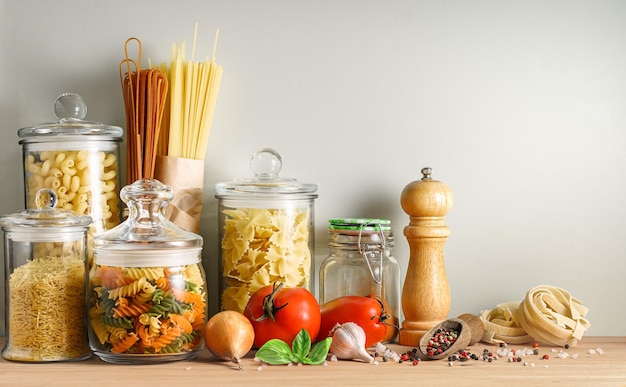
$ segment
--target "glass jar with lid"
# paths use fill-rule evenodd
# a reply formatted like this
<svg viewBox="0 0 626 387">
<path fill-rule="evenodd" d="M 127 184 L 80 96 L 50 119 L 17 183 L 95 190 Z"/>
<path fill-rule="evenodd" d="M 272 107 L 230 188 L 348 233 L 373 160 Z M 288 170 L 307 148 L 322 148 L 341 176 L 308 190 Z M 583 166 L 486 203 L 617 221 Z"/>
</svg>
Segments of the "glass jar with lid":
<svg viewBox="0 0 626 387">
<path fill-rule="evenodd" d="M 87 231 L 92 219 L 85 215 L 77 215 L 71 211 L 55 208 L 57 201 L 56 193 L 49 189 L 39 189 L 35 196 L 37 208 L 25 210 L 15 214 L 3 216 L 0 222 L 4 231 L 6 308 L 7 316 L 5 323 L 6 340 L 2 355 L 4 359 L 23 362 L 42 362 L 75 361 L 89 358 L 92 354 L 88 345 L 85 308 L 86 256 Z"/>
<path fill-rule="evenodd" d="M 255 176 L 248 178 L 238 178 L 228 182 L 217 183 L 216 189 L 218 201 L 219 237 L 220 243 L 219 256 L 221 300 L 221 309 L 243 312 L 251 295 L 260 288 L 280 281 L 287 287 L 303 287 L 312 291 L 312 266 L 314 255 L 314 201 L 317 197 L 317 185 L 310 183 L 303 183 L 291 178 L 278 177 L 282 164 L 280 153 L 270 148 L 264 148 L 253 154 L 249 165 Z"/>
<path fill-rule="evenodd" d="M 94 237 L 94 262 L 89 273 L 88 296 L 88 321 L 89 343 L 94 353 L 104 361 L 121 364 L 143 364 L 192 359 L 204 348 L 203 330 L 207 319 L 207 294 L 205 273 L 201 261 L 203 241 L 201 236 L 184 230 L 167 220 L 164 214 L 166 206 L 173 198 L 173 189 L 155 179 L 142 179 L 122 188 L 120 195 L 130 211 L 128 218 L 118 226 Z"/>
<path fill-rule="evenodd" d="M 389 220 L 385 219 L 357 218 L 337 218 L 329 220 L 329 254 L 322 263 L 320 270 L 319 303 L 323 304 L 339 297 L 353 295 L 376 297 L 381 301 L 387 313 L 391 316 L 385 323 L 390 327 L 383 341 L 388 342 L 395 340 L 400 315 L 401 299 L 400 266 L 392 254 L 392 249 L 394 245 L 394 238 Z"/>
<path fill-rule="evenodd" d="M 118 193 L 119 189 L 119 144 L 124 136 L 122 128 L 84 120 L 87 113 L 87 106 L 80 95 L 72 93 L 64 93 L 57 98 L 54 104 L 54 113 L 59 121 L 18 129 L 19 143 L 22 147 L 23 160 L 25 207 L 29 209 L 35 208 L 34 197 L 39 188 L 48 188 L 53 190 L 58 198 L 57 208 L 71 210 L 80 215 L 89 215 L 93 220 L 89 234 L 89 238 L 119 224 L 121 218 Z"/>
</svg>

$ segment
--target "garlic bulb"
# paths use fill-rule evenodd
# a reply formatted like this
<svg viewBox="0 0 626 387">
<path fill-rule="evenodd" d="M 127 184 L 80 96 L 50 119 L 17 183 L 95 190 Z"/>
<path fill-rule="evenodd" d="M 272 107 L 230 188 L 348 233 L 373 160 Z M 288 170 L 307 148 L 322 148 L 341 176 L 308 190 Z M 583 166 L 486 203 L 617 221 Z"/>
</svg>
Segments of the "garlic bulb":
<svg viewBox="0 0 626 387">
<path fill-rule="evenodd" d="M 360 360 L 370 363 L 373 362 L 373 357 L 367 352 L 365 347 L 366 337 L 365 331 L 358 324 L 351 322 L 347 322 L 341 325 L 337 324 L 333 329 L 332 334 L 332 342 L 329 350 L 339 359 Z"/>
</svg>

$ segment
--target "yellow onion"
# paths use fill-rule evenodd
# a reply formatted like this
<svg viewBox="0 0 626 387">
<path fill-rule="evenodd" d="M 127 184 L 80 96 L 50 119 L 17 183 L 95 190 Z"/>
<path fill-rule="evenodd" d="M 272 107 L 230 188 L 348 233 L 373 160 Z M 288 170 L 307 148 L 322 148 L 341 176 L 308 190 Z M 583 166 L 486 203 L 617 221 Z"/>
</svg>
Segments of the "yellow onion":
<svg viewBox="0 0 626 387">
<path fill-rule="evenodd" d="M 254 331 L 251 323 L 243 314 L 236 311 L 221 311 L 210 318 L 206 325 L 204 332 L 205 343 L 208 350 L 217 358 L 221 360 L 230 361 L 238 364 L 239 369 L 242 369 L 241 360 L 252 348 L 254 340 Z"/>
</svg>

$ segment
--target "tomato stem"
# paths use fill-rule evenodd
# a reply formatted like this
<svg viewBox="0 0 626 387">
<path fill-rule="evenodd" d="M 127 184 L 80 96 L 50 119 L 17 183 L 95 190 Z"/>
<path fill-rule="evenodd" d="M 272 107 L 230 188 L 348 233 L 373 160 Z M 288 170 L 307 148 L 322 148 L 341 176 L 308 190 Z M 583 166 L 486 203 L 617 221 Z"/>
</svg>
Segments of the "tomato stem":
<svg viewBox="0 0 626 387">
<path fill-rule="evenodd" d="M 393 326 L 393 324 L 389 324 L 386 320 L 391 319 L 392 316 L 386 310 L 384 303 L 377 297 L 372 297 L 380 304 L 381 308 L 381 312 L 380 316 L 375 316 L 375 315 L 371 317 L 371 320 L 378 318 L 380 322 L 384 324 L 389 326 Z"/>
<path fill-rule="evenodd" d="M 274 305 L 274 299 L 276 295 L 283 286 L 283 282 L 274 282 L 273 286 L 272 293 L 268 295 L 263 298 L 262 307 L 264 314 L 257 318 L 252 314 L 252 310 L 249 310 L 251 318 L 258 322 L 259 322 L 269 318 L 273 321 L 275 321 L 275 316 L 277 312 L 288 305 L 288 303 L 278 307 Z"/>
</svg>

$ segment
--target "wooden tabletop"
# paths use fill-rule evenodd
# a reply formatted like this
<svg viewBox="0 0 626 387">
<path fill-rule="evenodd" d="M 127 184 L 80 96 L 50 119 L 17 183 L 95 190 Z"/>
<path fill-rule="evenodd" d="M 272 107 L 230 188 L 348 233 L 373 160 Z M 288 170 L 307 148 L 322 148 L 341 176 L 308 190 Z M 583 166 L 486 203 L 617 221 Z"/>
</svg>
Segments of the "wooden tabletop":
<svg viewBox="0 0 626 387">
<path fill-rule="evenodd" d="M 326 365 L 314 366 L 276 366 L 262 365 L 255 361 L 252 352 L 243 361 L 244 370 L 237 370 L 232 363 L 216 361 L 206 349 L 193 360 L 147 365 L 121 365 L 106 363 L 94 357 L 86 361 L 36 364 L 9 362 L 0 358 L 0 386 L 228 386 L 366 386 L 393 387 L 432 384 L 463 386 L 473 385 L 528 386 L 556 384 L 566 386 L 626 386 L 626 337 L 584 337 L 577 347 L 566 349 L 540 345 L 538 355 L 525 355 L 522 362 L 509 362 L 505 357 L 488 363 L 482 360 L 470 360 L 466 362 L 453 362 L 451 367 L 447 360 L 421 361 L 417 366 L 407 362 L 400 363 L 378 359 L 378 364 L 367 364 L 355 361 L 328 361 Z M 485 348 L 495 353 L 499 347 L 479 343 L 467 348 L 472 353 L 482 354 Z M 413 348 L 396 345 L 388 345 L 397 352 L 402 353 Z M 509 345 L 508 349 L 522 350 L 525 346 Z M 558 358 L 559 351 L 565 351 L 569 357 Z M 540 359 L 547 353 L 549 360 Z M 4 345 L 4 338 L 0 338 L 0 344 Z"/>
</svg>

